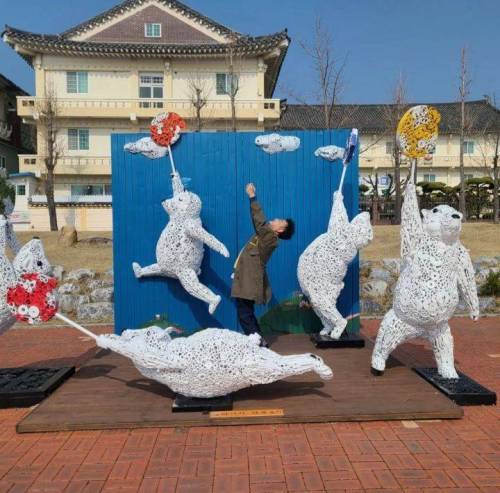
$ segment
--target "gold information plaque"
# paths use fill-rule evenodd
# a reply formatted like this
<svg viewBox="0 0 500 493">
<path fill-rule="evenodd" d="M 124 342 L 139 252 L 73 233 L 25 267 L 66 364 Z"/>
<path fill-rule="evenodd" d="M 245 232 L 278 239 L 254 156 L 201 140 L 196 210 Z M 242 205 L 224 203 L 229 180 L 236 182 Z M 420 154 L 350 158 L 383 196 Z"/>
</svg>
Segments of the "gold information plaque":
<svg viewBox="0 0 500 493">
<path fill-rule="evenodd" d="M 284 416 L 284 409 L 241 409 L 243 410 L 221 411 L 213 411 L 209 413 L 210 418 L 220 419 L 237 418 L 260 417 L 280 417 Z"/>
</svg>

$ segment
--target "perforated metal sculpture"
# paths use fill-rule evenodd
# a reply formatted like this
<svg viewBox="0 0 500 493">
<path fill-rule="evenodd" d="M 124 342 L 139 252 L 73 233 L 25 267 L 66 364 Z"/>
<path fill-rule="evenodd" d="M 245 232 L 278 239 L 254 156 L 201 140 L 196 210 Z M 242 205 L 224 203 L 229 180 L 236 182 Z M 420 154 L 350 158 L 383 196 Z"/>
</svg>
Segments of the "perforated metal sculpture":
<svg viewBox="0 0 500 493">
<path fill-rule="evenodd" d="M 55 316 L 93 339 L 99 347 L 112 350 L 130 359 L 142 375 L 166 385 L 176 392 L 188 397 L 208 398 L 225 395 L 253 385 L 270 383 L 291 376 L 313 371 L 325 380 L 333 377 L 332 371 L 319 357 L 312 354 L 282 356 L 268 349 L 260 347 L 260 335 L 247 336 L 225 329 L 206 329 L 187 337 L 172 339 L 169 335 L 175 328 L 162 329 L 156 326 L 138 330 L 128 330 L 119 335 L 111 334 L 97 335 L 57 312 L 57 302 L 55 295 L 56 280 L 37 274 L 24 274 L 22 278 L 8 289 L 9 308 L 16 318 L 32 324 L 46 321 Z"/>
<path fill-rule="evenodd" d="M 343 280 L 347 271 L 348 266 L 356 255 L 359 249 L 367 245 L 373 239 L 373 232 L 370 222 L 369 214 L 365 212 L 359 214 L 350 222 L 343 202 L 342 187 L 346 169 L 357 142 L 357 134 L 353 133 L 345 152 L 343 172 L 338 191 L 334 193 L 331 214 L 327 232 L 316 238 L 305 250 L 300 257 L 297 271 L 299 283 L 304 294 L 308 297 L 313 308 L 323 324 L 320 334 L 338 339 L 347 325 L 347 321 L 336 308 L 336 303 L 340 293 L 344 286 Z M 333 153 L 318 154 L 318 156 L 333 156 Z M 339 155 L 337 150 L 334 155 Z"/>
<path fill-rule="evenodd" d="M 174 194 L 173 198 L 165 200 L 162 204 L 170 219 L 158 241 L 156 249 L 156 263 L 143 268 L 137 263 L 133 262 L 133 270 L 137 278 L 149 276 L 165 276 L 178 279 L 189 294 L 209 304 L 209 312 L 213 314 L 221 300 L 220 296 L 214 293 L 199 281 L 198 276 L 201 271 L 201 265 L 204 253 L 204 244 L 227 258 L 229 253 L 225 245 L 203 228 L 200 216 L 202 203 L 198 196 L 191 192 L 185 191 L 182 182 L 178 173 L 174 173 L 172 179 Z"/>
<path fill-rule="evenodd" d="M 15 323 L 15 319 L 12 315 L 7 302 L 7 294 L 8 290 L 24 273 L 29 272 L 47 274 L 51 271 L 51 266 L 45 255 L 42 243 L 40 239 L 35 238 L 31 240 L 21 248 L 10 223 L 4 215 L 0 215 L 0 334 L 6 331 Z M 16 255 L 12 264 L 7 256 L 6 251 L 8 245 Z"/>
<path fill-rule="evenodd" d="M 401 235 L 401 273 L 394 294 L 393 308 L 385 315 L 378 333 L 372 357 L 372 368 L 375 374 L 381 374 L 385 369 L 387 358 L 396 347 L 408 340 L 418 337 L 423 337 L 431 342 L 439 373 L 443 378 L 459 378 L 454 366 L 453 339 L 448 321 L 455 311 L 461 294 L 470 312 L 471 318 L 475 320 L 479 317 L 479 307 L 473 266 L 468 252 L 460 242 L 460 236 L 462 215 L 452 207 L 441 205 L 429 210 L 422 210 L 423 221 L 420 216 L 416 194 L 415 185 L 411 181 L 406 188 L 402 212 Z"/>
<path fill-rule="evenodd" d="M 156 263 L 142 268 L 136 261 L 132 265 L 134 273 L 137 278 L 153 276 L 164 276 L 178 279 L 185 290 L 191 295 L 203 301 L 208 304 L 209 313 L 213 314 L 221 300 L 220 296 L 214 293 L 199 281 L 198 276 L 201 272 L 201 265 L 204 253 L 204 244 L 227 258 L 229 253 L 225 245 L 203 228 L 200 216 L 202 203 L 197 195 L 185 189 L 181 178 L 175 167 L 171 147 L 180 137 L 181 130 L 185 128 L 185 122 L 176 113 L 166 113 L 157 116 L 151 123 L 151 137 L 146 137 L 134 143 L 125 145 L 125 150 L 134 153 L 141 153 L 149 158 L 154 159 L 163 157 L 168 153 L 164 152 L 167 148 L 171 166 L 173 197 L 164 201 L 162 205 L 170 218 L 157 243 L 156 250 Z"/>
<path fill-rule="evenodd" d="M 423 220 L 419 211 L 414 180 L 414 161 L 405 193 L 402 211 L 401 234 L 401 273 L 395 289 L 392 309 L 385 315 L 378 333 L 372 357 L 372 372 L 376 375 L 381 375 L 385 369 L 387 358 L 396 347 L 408 340 L 418 337 L 423 337 L 431 342 L 439 373 L 444 378 L 459 378 L 454 366 L 453 339 L 448 322 L 458 305 L 460 292 L 469 310 L 471 318 L 476 320 L 480 314 L 473 266 L 468 252 L 460 241 L 462 215 L 452 207 L 440 205 L 430 210 L 422 210 Z M 437 137 L 440 114 L 433 108 L 419 106 L 408 110 L 398 126 L 398 143 L 402 152 L 412 159 L 432 152 Z"/>
</svg>

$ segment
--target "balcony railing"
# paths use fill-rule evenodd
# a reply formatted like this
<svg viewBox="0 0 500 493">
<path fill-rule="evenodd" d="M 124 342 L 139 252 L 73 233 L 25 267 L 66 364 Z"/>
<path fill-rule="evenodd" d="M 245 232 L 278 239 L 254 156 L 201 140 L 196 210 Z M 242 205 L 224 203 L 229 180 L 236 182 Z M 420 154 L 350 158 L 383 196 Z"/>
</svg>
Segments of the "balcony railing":
<svg viewBox="0 0 500 493">
<path fill-rule="evenodd" d="M 55 200 L 56 204 L 112 204 L 112 195 L 59 195 L 55 194 Z M 48 202 L 45 195 L 32 195 L 29 202 L 33 205 L 44 205 Z"/>
<path fill-rule="evenodd" d="M 196 117 L 196 111 L 190 99 L 97 99 L 75 98 L 56 98 L 60 117 L 84 117 L 99 118 L 122 117 L 133 119 L 155 117 L 160 111 L 173 111 L 188 119 Z M 280 99 L 259 99 L 257 100 L 237 100 L 235 104 L 236 118 L 241 119 L 278 119 L 280 115 Z M 208 100 L 205 106 L 201 111 L 201 118 L 208 119 L 231 118 L 232 112 L 231 103 L 228 97 L 227 99 Z M 18 112 L 19 116 L 37 119 L 46 99 L 38 97 L 17 97 Z"/>
<path fill-rule="evenodd" d="M 108 156 L 65 156 L 58 159 L 55 170 L 55 174 L 77 174 L 106 175 L 111 173 L 111 158 Z M 39 176 L 45 171 L 44 164 L 42 156 L 21 154 L 19 157 L 19 168 L 20 172 L 32 172 Z"/>
</svg>

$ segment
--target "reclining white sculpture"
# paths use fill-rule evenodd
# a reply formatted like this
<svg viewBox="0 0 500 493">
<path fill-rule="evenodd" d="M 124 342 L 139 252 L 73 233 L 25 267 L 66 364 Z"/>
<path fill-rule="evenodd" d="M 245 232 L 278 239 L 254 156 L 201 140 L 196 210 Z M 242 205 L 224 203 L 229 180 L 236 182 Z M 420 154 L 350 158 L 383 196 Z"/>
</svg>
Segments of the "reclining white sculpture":
<svg viewBox="0 0 500 493">
<path fill-rule="evenodd" d="M 162 205 L 171 218 L 157 242 L 156 251 L 157 263 L 144 267 L 135 262 L 131 265 L 137 278 L 149 276 L 165 276 L 178 279 L 189 294 L 209 304 L 209 313 L 213 314 L 222 298 L 200 282 L 198 278 L 204 253 L 204 244 L 227 258 L 229 253 L 225 245 L 204 229 L 200 217 L 202 204 L 200 198 L 194 193 L 185 190 L 179 175 L 176 171 L 172 174 L 173 198 L 165 200 Z"/>
<path fill-rule="evenodd" d="M 460 292 L 469 310 L 472 319 L 477 320 L 479 313 L 479 307 L 473 266 L 468 252 L 459 240 L 462 224 L 462 215 L 452 207 L 441 205 L 429 210 L 422 210 L 423 222 L 420 216 L 415 186 L 411 180 L 406 188 L 402 212 L 401 235 L 401 272 L 394 294 L 393 308 L 385 315 L 378 333 L 372 356 L 372 374 L 381 375 L 385 369 L 387 358 L 396 347 L 408 340 L 418 337 L 423 337 L 431 342 L 439 373 L 443 378 L 459 378 L 454 366 L 453 339 L 448 322 L 458 305 Z"/>
<path fill-rule="evenodd" d="M 166 385 L 175 392 L 187 397 L 204 398 L 224 396 L 241 389 L 254 385 L 271 383 L 278 380 L 312 371 L 316 373 L 323 379 L 331 379 L 333 375 L 332 371 L 321 358 L 312 354 L 290 355 L 282 356 L 269 349 L 260 347 L 260 337 L 256 334 L 249 336 L 225 329 L 206 329 L 187 337 L 172 338 L 168 335 L 173 329 L 163 329 L 154 326 L 146 329 L 124 331 L 121 336 L 112 334 L 100 335 L 95 338 L 98 346 L 111 350 L 131 359 L 142 375 Z"/>
<path fill-rule="evenodd" d="M 298 269 L 298 280 L 303 293 L 308 297 L 313 308 L 323 324 L 320 334 L 336 339 L 341 336 L 348 322 L 336 308 L 336 302 L 344 285 L 343 280 L 347 271 L 348 266 L 357 254 L 358 250 L 366 246 L 373 238 L 373 231 L 370 221 L 370 217 L 367 212 L 359 213 L 350 223 L 340 190 L 334 193 L 332 210 L 327 232 L 316 238 L 305 250 L 299 258 Z"/>
</svg>

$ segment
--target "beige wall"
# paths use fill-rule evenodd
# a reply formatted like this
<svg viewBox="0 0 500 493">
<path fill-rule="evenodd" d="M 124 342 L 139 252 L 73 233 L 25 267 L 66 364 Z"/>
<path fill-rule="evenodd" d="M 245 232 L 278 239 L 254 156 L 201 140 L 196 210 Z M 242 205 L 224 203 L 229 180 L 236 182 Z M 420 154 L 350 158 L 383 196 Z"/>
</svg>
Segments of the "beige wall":
<svg viewBox="0 0 500 493">
<path fill-rule="evenodd" d="M 112 230 L 112 211 L 111 207 L 77 207 L 75 208 L 57 207 L 57 216 L 59 228 L 65 225 L 67 215 L 74 215 L 76 229 L 80 231 L 108 231 Z M 48 212 L 46 207 L 30 207 L 29 212 L 31 221 L 30 228 L 34 231 L 49 231 L 50 229 Z"/>
</svg>

